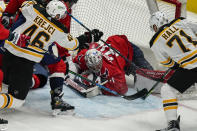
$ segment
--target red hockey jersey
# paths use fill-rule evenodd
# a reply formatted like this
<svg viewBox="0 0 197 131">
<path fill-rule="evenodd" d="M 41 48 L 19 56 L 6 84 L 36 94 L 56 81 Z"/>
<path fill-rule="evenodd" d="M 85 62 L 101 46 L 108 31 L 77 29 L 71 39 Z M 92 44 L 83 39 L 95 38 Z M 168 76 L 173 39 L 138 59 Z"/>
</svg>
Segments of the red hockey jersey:
<svg viewBox="0 0 197 131">
<path fill-rule="evenodd" d="M 128 90 L 126 83 L 125 76 L 124 68 L 126 65 L 127 64 L 125 60 L 106 45 L 103 45 L 97 48 L 97 50 L 101 51 L 101 52 L 103 56 L 103 64 L 100 73 L 98 74 L 97 75 L 105 79 L 109 81 L 104 85 L 104 86 L 119 93 L 120 94 L 125 94 Z M 120 53 L 131 61 L 132 61 L 133 53 L 133 49 L 126 36 L 124 35 L 116 35 L 109 37 L 106 42 L 111 46 L 119 51 Z M 84 57 L 87 50 L 88 49 L 81 50 L 78 54 L 73 60 L 73 62 L 78 64 L 81 70 L 83 70 L 83 71 L 88 69 L 86 65 Z M 106 91 L 103 91 L 103 94 L 109 95 L 113 95 L 112 94 Z"/>
</svg>

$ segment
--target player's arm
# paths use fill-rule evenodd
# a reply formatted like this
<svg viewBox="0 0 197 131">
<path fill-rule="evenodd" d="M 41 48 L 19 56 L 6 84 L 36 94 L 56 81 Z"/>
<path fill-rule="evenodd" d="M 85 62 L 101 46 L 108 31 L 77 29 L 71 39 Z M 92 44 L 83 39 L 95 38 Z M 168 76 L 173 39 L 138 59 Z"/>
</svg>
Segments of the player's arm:
<svg viewBox="0 0 197 131">
<path fill-rule="evenodd" d="M 7 28 L 9 28 L 12 22 L 12 20 L 17 11 L 19 11 L 19 8 L 20 10 L 23 6 L 27 6 L 27 4 L 35 4 L 35 3 L 34 1 L 18 0 L 10 0 L 10 1 L 6 7 L 6 8 L 2 16 L 2 24 Z M 30 15 L 32 13 L 31 11 Z"/>
<path fill-rule="evenodd" d="M 98 42 L 101 37 L 103 36 L 103 32 L 102 32 L 97 29 L 94 29 L 90 32 L 86 32 L 78 37 L 74 38 L 73 36 L 72 38 L 72 35 L 64 33 L 64 34 L 60 36 L 60 38 L 55 41 L 61 46 L 71 51 L 74 50 L 76 50 L 80 48 L 85 44 L 87 43 Z"/>
<path fill-rule="evenodd" d="M 197 36 L 197 23 L 188 22 L 187 25 L 188 26 L 190 27 L 196 36 Z"/>
<path fill-rule="evenodd" d="M 86 65 L 85 58 L 85 54 L 87 51 L 87 49 L 84 49 L 80 51 L 77 55 L 77 56 L 74 57 L 73 62 L 73 64 L 74 62 L 78 70 L 84 71 L 89 69 L 88 68 Z"/>
<path fill-rule="evenodd" d="M 151 48 L 154 53 L 156 58 L 160 63 L 162 66 L 169 68 L 177 69 L 179 66 L 180 65 L 176 62 L 166 53 L 165 52 L 161 46 L 158 46 L 156 45 L 160 43 L 155 43 L 155 46 L 151 47 Z"/>
<path fill-rule="evenodd" d="M 109 81 L 105 84 L 104 85 L 105 87 L 115 91 L 120 94 L 123 95 L 128 91 L 128 88 L 126 83 L 125 74 L 123 71 L 117 70 L 116 69 L 116 73 L 115 71 L 112 77 L 111 75 L 107 80 Z M 104 90 L 102 90 L 102 93 L 105 95 L 115 95 L 113 94 L 112 94 Z"/>
</svg>

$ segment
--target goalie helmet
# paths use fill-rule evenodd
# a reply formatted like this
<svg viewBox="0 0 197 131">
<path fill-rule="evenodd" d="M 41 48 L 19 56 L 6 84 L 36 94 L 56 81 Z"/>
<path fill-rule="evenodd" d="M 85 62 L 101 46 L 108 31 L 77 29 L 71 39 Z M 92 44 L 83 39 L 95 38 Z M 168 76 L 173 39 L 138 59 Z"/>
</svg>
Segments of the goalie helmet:
<svg viewBox="0 0 197 131">
<path fill-rule="evenodd" d="M 157 28 L 158 29 L 162 26 L 168 23 L 168 20 L 166 16 L 163 12 L 158 11 L 154 13 L 153 13 L 150 18 L 149 21 L 150 27 L 152 32 L 153 30 L 154 32 L 154 24 Z"/>
<path fill-rule="evenodd" d="M 66 17 L 66 13 L 67 9 L 63 2 L 62 2 L 58 0 L 53 0 L 49 2 L 46 7 L 46 11 L 52 18 L 57 19 L 57 20 L 62 19 Z"/>
<path fill-rule="evenodd" d="M 101 52 L 95 49 L 90 49 L 86 52 L 85 57 L 85 61 L 87 66 L 91 71 L 95 73 L 99 72 L 102 66 L 102 56 Z"/>
</svg>

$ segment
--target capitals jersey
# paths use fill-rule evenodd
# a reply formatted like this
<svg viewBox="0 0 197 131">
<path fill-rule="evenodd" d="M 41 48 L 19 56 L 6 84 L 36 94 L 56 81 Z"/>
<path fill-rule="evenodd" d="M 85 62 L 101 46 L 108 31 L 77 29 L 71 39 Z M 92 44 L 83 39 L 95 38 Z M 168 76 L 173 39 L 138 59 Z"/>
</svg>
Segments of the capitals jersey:
<svg viewBox="0 0 197 131">
<path fill-rule="evenodd" d="M 17 56 L 22 57 L 35 62 L 40 62 L 43 57 L 45 52 L 47 52 L 48 48 L 53 42 L 57 42 L 60 46 L 65 48 L 69 50 L 75 50 L 78 46 L 79 43 L 77 39 L 73 38 L 71 35 L 67 34 L 67 30 L 65 26 L 64 26 L 59 22 L 52 18 L 47 14 L 45 9 L 41 7 L 37 4 L 33 4 L 26 2 L 28 3 L 24 4 L 21 10 L 22 14 L 25 18 L 26 19 L 24 23 L 15 29 L 14 32 L 15 32 L 27 35 L 31 37 L 30 42 L 31 43 L 28 47 L 24 48 L 19 47 L 12 43 L 8 41 L 5 41 L 5 45 L 4 46 L 8 51 Z"/>
<path fill-rule="evenodd" d="M 196 37 L 197 31 L 197 24 L 193 24 L 186 21 L 186 19 L 182 18 L 178 18 L 167 24 L 161 27 L 159 31 L 154 35 L 150 42 L 150 46 L 155 55 L 158 60 L 163 66 L 171 68 L 177 66 L 188 69 L 192 69 L 197 67 L 197 35 Z"/>
<path fill-rule="evenodd" d="M 103 56 L 102 66 L 101 71 L 97 74 L 96 75 L 101 77 L 103 79 L 108 80 L 108 81 L 104 86 L 119 93 L 120 94 L 124 94 L 126 93 L 128 89 L 126 83 L 125 77 L 124 66 L 127 64 L 124 59 L 107 46 L 105 45 L 103 45 L 97 48 L 102 54 Z M 108 38 L 106 42 L 112 47 L 118 50 L 120 53 L 131 61 L 133 56 L 133 49 L 131 45 L 126 36 L 122 35 L 116 35 Z M 83 49 L 78 54 L 73 60 L 74 63 L 78 63 L 77 64 L 82 71 L 83 69 L 83 71 L 88 69 L 86 65 L 84 57 L 85 57 L 85 53 L 87 52 L 87 49 Z M 103 94 L 109 95 L 113 95 L 112 94 L 105 91 L 103 91 Z"/>
</svg>

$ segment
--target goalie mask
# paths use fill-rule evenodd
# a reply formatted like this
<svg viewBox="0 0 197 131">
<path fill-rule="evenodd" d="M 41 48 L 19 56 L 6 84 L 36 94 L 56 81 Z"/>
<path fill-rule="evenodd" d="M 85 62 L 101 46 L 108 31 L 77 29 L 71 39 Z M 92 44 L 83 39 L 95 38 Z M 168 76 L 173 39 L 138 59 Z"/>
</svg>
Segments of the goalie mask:
<svg viewBox="0 0 197 131">
<path fill-rule="evenodd" d="M 153 13 L 150 18 L 149 21 L 150 26 L 151 30 L 151 31 L 155 31 L 154 26 L 154 24 L 157 28 L 157 30 L 162 26 L 168 23 L 168 20 L 166 16 L 163 12 L 158 11 L 158 12 Z"/>
<path fill-rule="evenodd" d="M 63 2 L 57 0 L 53 0 L 49 2 L 46 7 L 46 12 L 53 18 L 57 20 L 62 19 L 66 17 L 66 13 L 67 9 Z"/>
<path fill-rule="evenodd" d="M 91 49 L 87 51 L 85 55 L 85 61 L 87 66 L 92 72 L 97 73 L 99 72 L 102 66 L 102 56 L 101 52 L 95 49 Z"/>
</svg>

